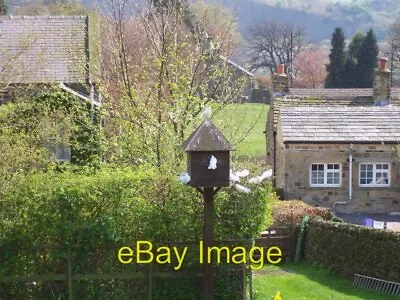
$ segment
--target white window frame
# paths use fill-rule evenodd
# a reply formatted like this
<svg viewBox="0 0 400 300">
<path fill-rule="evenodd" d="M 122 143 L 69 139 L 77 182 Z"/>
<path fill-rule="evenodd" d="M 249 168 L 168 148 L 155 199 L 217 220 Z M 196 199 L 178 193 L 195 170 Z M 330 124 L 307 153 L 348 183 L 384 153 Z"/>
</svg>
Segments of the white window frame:
<svg viewBox="0 0 400 300">
<path fill-rule="evenodd" d="M 358 179 L 359 187 L 390 187 L 391 185 L 391 163 L 385 162 L 363 162 L 359 164 L 359 177 Z M 371 183 L 361 184 L 361 166 L 364 165 L 373 165 L 373 171 L 372 169 L 373 175 L 373 182 Z M 386 165 L 389 167 L 386 169 L 379 169 L 379 171 L 377 172 L 387 173 L 388 177 L 388 183 L 377 184 L 376 181 L 376 175 L 377 171 L 376 166 L 379 165 Z"/>
<path fill-rule="evenodd" d="M 342 167 L 341 163 L 311 163 L 309 169 L 309 183 L 310 187 L 341 187 L 342 179 Z M 313 184 L 312 181 L 312 166 L 315 165 L 324 165 L 324 183 L 322 184 Z M 327 183 L 328 173 L 338 173 L 339 175 L 339 184 L 329 184 Z M 334 165 L 339 165 L 339 169 L 330 169 L 328 170 L 327 166 L 331 164 Z"/>
</svg>

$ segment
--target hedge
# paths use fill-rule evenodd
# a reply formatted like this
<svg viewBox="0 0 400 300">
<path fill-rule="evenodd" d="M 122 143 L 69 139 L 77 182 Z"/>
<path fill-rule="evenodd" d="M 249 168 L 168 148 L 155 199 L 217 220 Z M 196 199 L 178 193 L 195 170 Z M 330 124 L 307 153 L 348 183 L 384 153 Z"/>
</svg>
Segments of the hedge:
<svg viewBox="0 0 400 300">
<path fill-rule="evenodd" d="M 283 201 L 274 201 L 272 205 L 272 210 L 273 226 L 294 226 L 300 224 L 301 220 L 305 215 L 312 216 L 319 216 L 325 220 L 331 220 L 333 217 L 332 213 L 329 210 L 318 207 L 313 207 L 299 200 L 285 200 Z"/>
<path fill-rule="evenodd" d="M 174 175 L 167 171 L 144 166 L 139 168 L 116 168 L 106 167 L 95 170 L 78 171 L 74 170 L 39 172 L 26 176 L 15 176 L 0 197 L 0 276 L 47 274 L 65 274 L 66 268 L 67 248 L 72 247 L 73 274 L 136 272 L 135 265 L 122 265 L 117 262 L 116 252 L 119 246 L 134 245 L 136 240 L 148 240 L 163 246 L 167 243 L 179 242 L 197 245 L 202 236 L 203 205 L 201 196 L 195 189 L 181 184 Z M 215 241 L 234 240 L 239 241 L 253 238 L 272 221 L 268 206 L 269 198 L 275 195 L 270 187 L 253 188 L 250 194 L 239 193 L 230 187 L 219 191 L 215 200 Z M 85 281 L 76 285 L 76 297 L 96 299 L 124 299 L 123 294 L 134 294 L 141 298 L 132 282 L 112 280 L 106 282 Z M 202 287 L 197 278 L 188 277 L 184 280 L 175 280 L 173 285 L 167 278 L 154 282 L 153 299 L 198 299 Z M 28 290 L 21 288 L 22 284 L 0 284 L 0 294 L 12 299 L 19 293 L 21 299 L 33 298 L 44 299 L 51 298 L 51 293 L 57 293 L 60 299 L 66 298 L 64 282 L 42 282 Z M 216 293 L 219 299 L 232 299 L 239 290 L 237 276 L 220 275 L 216 280 Z M 191 250 L 185 261 L 182 271 L 201 273 L 201 265 L 192 258 L 199 256 Z M 158 266 L 160 272 L 172 272 L 171 266 Z"/>
<path fill-rule="evenodd" d="M 306 231 L 305 242 L 305 258 L 310 261 L 325 267 L 335 272 L 350 278 L 354 273 L 391 281 L 400 282 L 400 233 L 397 233 L 385 230 L 379 230 L 351 224 L 339 223 L 314 218 L 309 221 Z"/>
</svg>

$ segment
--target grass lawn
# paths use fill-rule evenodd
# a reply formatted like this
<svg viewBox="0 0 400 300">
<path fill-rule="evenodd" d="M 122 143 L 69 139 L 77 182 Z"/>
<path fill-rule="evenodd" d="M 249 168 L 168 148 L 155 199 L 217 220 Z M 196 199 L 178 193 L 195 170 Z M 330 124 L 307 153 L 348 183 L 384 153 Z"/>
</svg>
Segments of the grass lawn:
<svg viewBox="0 0 400 300">
<path fill-rule="evenodd" d="M 297 265 L 289 263 L 279 266 L 268 266 L 257 272 L 254 277 L 253 286 L 255 294 L 255 299 L 260 300 L 272 299 L 276 292 L 280 291 L 283 300 L 323 300 L 327 299 L 338 300 L 354 300 L 358 299 L 369 300 L 380 300 L 399 299 L 398 297 L 390 296 L 383 294 L 374 292 L 364 289 L 358 289 L 352 288 L 352 282 L 343 278 L 336 276 L 325 270 L 318 269 L 304 263 Z"/>
<path fill-rule="evenodd" d="M 269 106 L 265 104 L 255 104 L 248 103 L 244 104 L 230 104 L 216 114 L 213 118 L 214 123 L 222 130 L 224 134 L 231 142 L 235 147 L 235 154 L 240 159 L 261 160 L 265 161 L 266 153 L 266 145 L 265 134 L 264 134 Z"/>
</svg>

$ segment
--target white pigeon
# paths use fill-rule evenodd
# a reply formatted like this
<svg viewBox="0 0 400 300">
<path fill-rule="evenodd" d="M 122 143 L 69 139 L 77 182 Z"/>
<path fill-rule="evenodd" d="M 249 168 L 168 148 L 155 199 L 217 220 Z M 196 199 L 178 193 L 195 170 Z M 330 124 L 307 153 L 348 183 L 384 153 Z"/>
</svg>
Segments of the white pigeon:
<svg viewBox="0 0 400 300">
<path fill-rule="evenodd" d="M 264 180 L 272 177 L 273 171 L 272 173 L 272 169 L 270 169 L 266 171 L 261 175 L 261 179 Z"/>
<path fill-rule="evenodd" d="M 186 184 L 190 182 L 191 178 L 189 174 L 187 173 L 182 173 L 179 177 L 179 179 L 182 184 Z"/>
<path fill-rule="evenodd" d="M 259 184 L 263 181 L 262 180 L 260 176 L 258 176 L 251 178 L 249 181 L 249 183 L 254 184 Z"/>
<path fill-rule="evenodd" d="M 269 169 L 261 174 L 261 175 L 254 177 L 249 180 L 249 183 L 256 184 L 261 184 L 263 180 L 267 179 L 271 177 L 272 177 L 272 169 Z"/>
<path fill-rule="evenodd" d="M 239 182 L 240 182 L 240 177 L 231 170 L 233 169 L 230 169 L 230 181 L 234 183 Z"/>
<path fill-rule="evenodd" d="M 211 170 L 211 169 L 214 170 L 217 168 L 217 159 L 216 157 L 212 155 L 210 158 L 208 169 Z"/>
<path fill-rule="evenodd" d="M 249 175 L 249 171 L 246 169 L 243 170 L 235 172 L 235 176 L 236 175 L 241 178 L 242 177 L 247 177 Z"/>
<path fill-rule="evenodd" d="M 210 107 L 206 107 L 201 114 L 203 120 L 210 119 L 212 114 L 212 109 Z"/>
<path fill-rule="evenodd" d="M 238 184 L 235 184 L 233 185 L 235 189 L 239 192 L 248 193 L 250 193 L 251 190 L 248 188 Z"/>
</svg>

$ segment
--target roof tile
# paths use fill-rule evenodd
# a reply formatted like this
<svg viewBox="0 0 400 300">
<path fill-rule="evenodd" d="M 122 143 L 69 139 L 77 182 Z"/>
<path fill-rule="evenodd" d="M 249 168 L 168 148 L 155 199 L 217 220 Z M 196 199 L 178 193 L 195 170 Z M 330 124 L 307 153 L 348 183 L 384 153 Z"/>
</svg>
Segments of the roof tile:
<svg viewBox="0 0 400 300">
<path fill-rule="evenodd" d="M 325 142 L 329 141 L 342 142 L 349 142 L 353 141 L 364 142 L 393 142 L 400 143 L 400 107 L 396 106 L 376 107 L 347 107 L 343 106 L 317 107 L 309 107 L 302 106 L 298 107 L 280 107 L 280 116 L 282 137 L 284 142 Z"/>
</svg>

